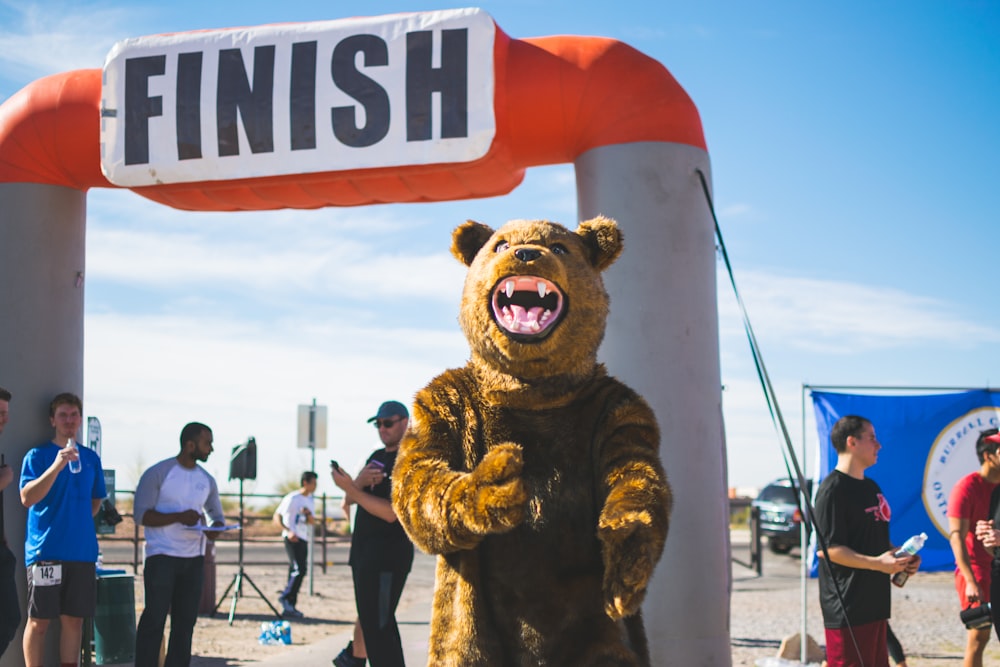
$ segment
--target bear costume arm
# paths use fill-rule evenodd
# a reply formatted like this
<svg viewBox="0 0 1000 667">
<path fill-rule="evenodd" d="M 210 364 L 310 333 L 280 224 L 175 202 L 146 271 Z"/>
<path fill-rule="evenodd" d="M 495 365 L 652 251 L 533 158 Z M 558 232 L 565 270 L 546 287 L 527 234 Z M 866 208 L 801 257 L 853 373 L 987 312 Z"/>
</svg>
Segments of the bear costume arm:
<svg viewBox="0 0 1000 667">
<path fill-rule="evenodd" d="M 449 371 L 418 393 L 414 402 L 412 428 L 403 440 L 393 474 L 393 505 L 398 517 L 412 540 L 420 549 L 431 554 L 444 554 L 475 548 L 487 535 L 509 531 L 524 520 L 527 496 L 522 478 L 523 458 L 520 446 L 510 443 L 494 446 L 485 454 L 475 452 L 472 434 L 476 428 L 472 408 L 464 398 L 457 371 Z"/>
<path fill-rule="evenodd" d="M 601 544 L 604 573 L 603 588 L 606 614 L 614 619 L 630 616 L 638 611 L 654 569 L 661 555 L 668 530 L 672 495 L 658 455 L 660 438 L 655 417 L 648 405 L 634 392 L 628 391 L 628 395 L 611 408 L 598 436 L 601 440 L 599 470 L 603 471 L 604 502 L 598 519 L 598 537 Z"/>
</svg>

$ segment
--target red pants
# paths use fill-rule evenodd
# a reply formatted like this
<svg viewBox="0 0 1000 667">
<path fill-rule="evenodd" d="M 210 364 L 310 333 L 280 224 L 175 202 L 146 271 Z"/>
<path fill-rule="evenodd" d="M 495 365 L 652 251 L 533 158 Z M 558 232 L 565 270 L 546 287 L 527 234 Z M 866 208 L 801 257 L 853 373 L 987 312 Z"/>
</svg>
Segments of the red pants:
<svg viewBox="0 0 1000 667">
<path fill-rule="evenodd" d="M 857 626 L 838 628 L 825 628 L 826 648 L 828 667 L 884 667 L 888 667 L 887 634 L 887 619 Z M 860 659 L 857 651 L 860 650 Z"/>
</svg>

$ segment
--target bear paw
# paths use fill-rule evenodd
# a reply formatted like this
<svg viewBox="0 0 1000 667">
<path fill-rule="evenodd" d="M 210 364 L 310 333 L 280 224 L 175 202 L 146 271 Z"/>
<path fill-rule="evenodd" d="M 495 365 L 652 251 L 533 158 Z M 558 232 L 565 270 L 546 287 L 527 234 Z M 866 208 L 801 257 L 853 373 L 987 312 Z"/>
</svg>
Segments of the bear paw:
<svg viewBox="0 0 1000 667">
<path fill-rule="evenodd" d="M 610 618 L 617 619 L 632 615 L 639 610 L 659 555 L 658 542 L 662 547 L 662 540 L 658 540 L 652 533 L 648 513 L 639 511 L 627 513 L 619 517 L 612 527 L 604 526 L 599 534 L 603 543 L 605 569 L 603 583 L 605 611 Z"/>
<path fill-rule="evenodd" d="M 456 482 L 454 501 L 449 504 L 450 508 L 459 514 L 461 522 L 472 532 L 481 535 L 507 532 L 523 522 L 526 514 L 527 494 L 521 475 L 523 467 L 523 458 L 520 446 L 510 443 L 492 448 L 473 470 Z"/>
</svg>

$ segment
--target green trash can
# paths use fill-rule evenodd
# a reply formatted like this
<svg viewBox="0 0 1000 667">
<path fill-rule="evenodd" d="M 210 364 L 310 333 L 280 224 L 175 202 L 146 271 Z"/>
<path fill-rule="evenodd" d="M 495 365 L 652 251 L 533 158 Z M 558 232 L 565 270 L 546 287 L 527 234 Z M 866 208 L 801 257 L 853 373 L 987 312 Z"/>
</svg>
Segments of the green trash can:
<svg viewBox="0 0 1000 667">
<path fill-rule="evenodd" d="M 94 644 L 95 664 L 100 665 L 107 665 L 132 662 L 134 658 L 136 631 L 134 586 L 134 576 L 127 574 L 103 574 L 97 577 L 97 601 L 94 619 Z"/>
</svg>

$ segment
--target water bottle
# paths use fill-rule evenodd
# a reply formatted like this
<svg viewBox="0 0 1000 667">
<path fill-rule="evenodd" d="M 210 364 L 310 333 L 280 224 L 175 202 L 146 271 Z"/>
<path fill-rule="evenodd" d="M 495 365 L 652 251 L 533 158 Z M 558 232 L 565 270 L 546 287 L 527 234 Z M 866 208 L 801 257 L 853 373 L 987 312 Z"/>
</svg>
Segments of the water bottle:
<svg viewBox="0 0 1000 667">
<path fill-rule="evenodd" d="M 69 460 L 68 467 L 71 473 L 75 474 L 80 473 L 82 469 L 82 465 L 79 456 L 79 451 L 77 460 Z M 76 446 L 73 439 L 68 439 L 67 444 L 67 449 L 72 449 L 76 450 Z"/>
<path fill-rule="evenodd" d="M 916 554 L 925 544 L 927 537 L 926 533 L 920 533 L 909 538 L 894 554 L 895 557 L 911 556 Z M 906 583 L 909 575 L 905 570 L 892 575 L 891 580 L 894 585 L 901 587 Z"/>
<path fill-rule="evenodd" d="M 277 637 L 281 644 L 288 645 L 292 644 L 291 631 L 291 627 L 288 621 L 275 621 Z"/>
<path fill-rule="evenodd" d="M 272 623 L 264 622 L 261 625 L 261 631 L 258 640 L 261 645 L 275 645 L 280 641 L 275 634 Z"/>
</svg>

